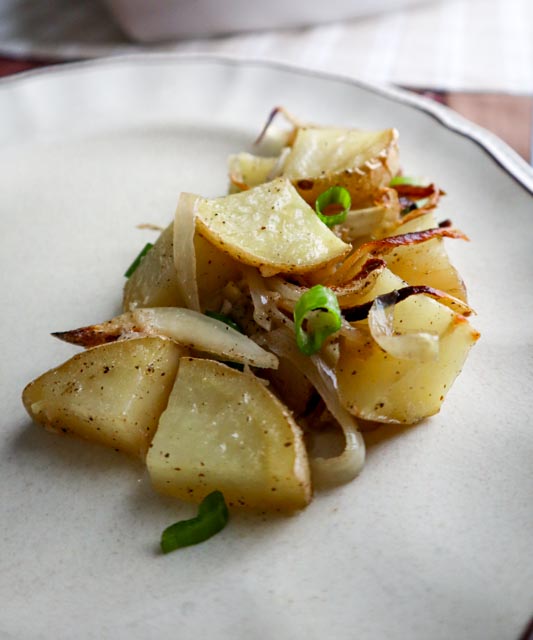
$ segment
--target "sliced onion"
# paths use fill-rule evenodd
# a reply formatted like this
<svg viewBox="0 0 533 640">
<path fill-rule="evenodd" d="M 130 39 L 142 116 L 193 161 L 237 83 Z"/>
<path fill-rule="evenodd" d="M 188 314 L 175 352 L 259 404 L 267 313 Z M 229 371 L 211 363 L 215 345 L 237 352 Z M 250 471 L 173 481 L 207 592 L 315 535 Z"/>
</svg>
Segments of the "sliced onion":
<svg viewBox="0 0 533 640">
<path fill-rule="evenodd" d="M 254 308 L 253 317 L 256 324 L 266 331 L 270 331 L 272 327 L 272 321 L 274 318 L 279 319 L 282 315 L 274 302 L 274 298 L 279 298 L 279 294 L 271 291 L 267 288 L 264 279 L 255 268 L 249 267 L 243 269 L 243 274 L 249 288 L 250 294 Z"/>
<path fill-rule="evenodd" d="M 373 206 L 349 211 L 344 222 L 335 229 L 335 233 L 348 243 L 356 240 L 359 244 L 364 237 L 382 238 L 386 236 L 402 222 L 400 206 L 397 193 L 394 189 L 384 188 L 379 193 L 377 198 L 374 202 Z"/>
<path fill-rule="evenodd" d="M 349 308 L 353 306 L 355 301 L 360 296 L 362 291 L 369 289 L 386 266 L 386 262 L 378 258 L 369 258 L 361 265 L 359 270 L 350 281 L 341 286 L 334 286 L 330 288 L 336 296 L 341 309 Z M 266 285 L 280 295 L 277 305 L 283 309 L 292 312 L 297 302 L 304 293 L 310 289 L 294 284 L 280 277 L 273 277 L 268 279 Z"/>
<path fill-rule="evenodd" d="M 439 352 L 439 335 L 428 332 L 421 332 L 401 334 L 396 334 L 394 330 L 394 313 L 396 302 L 388 293 L 376 298 L 370 308 L 368 315 L 368 321 L 370 332 L 374 340 L 381 348 L 392 356 L 399 359 L 415 360 L 426 362 L 437 359 Z"/>
<path fill-rule="evenodd" d="M 348 239 L 352 240 L 358 238 L 371 235 L 374 231 L 382 222 L 387 211 L 382 205 L 369 208 L 349 211 L 343 223 L 339 227 L 339 232 L 341 236 L 345 241 Z"/>
<path fill-rule="evenodd" d="M 361 262 L 364 257 L 375 256 L 381 256 L 401 246 L 409 246 L 419 244 L 435 238 L 447 238 L 468 240 L 467 236 L 459 230 L 447 227 L 438 227 L 434 228 L 411 232 L 370 241 L 361 245 L 345 259 L 341 266 L 327 279 L 326 286 L 340 285 L 351 280 L 360 267 Z"/>
<path fill-rule="evenodd" d="M 439 189 L 434 183 L 426 186 L 404 183 L 406 184 L 396 184 L 392 186 L 397 193 L 401 204 L 404 209 L 408 208 L 413 203 L 417 204 L 417 208 L 407 214 L 402 221 L 405 221 L 416 218 L 419 210 L 426 212 L 431 209 L 436 208 L 441 196 L 446 193 Z"/>
<path fill-rule="evenodd" d="M 285 163 L 287 158 L 291 151 L 291 148 L 287 146 L 282 149 L 279 156 L 271 170 L 268 173 L 266 181 L 271 181 L 278 177 L 282 174 Z"/>
<path fill-rule="evenodd" d="M 330 458 L 310 457 L 310 464 L 314 485 L 321 487 L 338 486 L 352 481 L 360 472 L 364 466 L 365 456 L 365 444 L 361 434 L 357 429 L 355 424 L 352 426 L 344 425 L 343 429 L 345 440 L 345 447 L 343 452 L 338 456 Z"/>
<path fill-rule="evenodd" d="M 183 299 L 189 309 L 200 312 L 200 308 L 196 270 L 196 258 L 194 242 L 196 210 L 199 197 L 188 193 L 181 193 L 175 214 L 173 244 L 174 257 L 178 286 Z"/>
<path fill-rule="evenodd" d="M 443 291 L 426 285 L 407 285 L 401 288 L 393 290 L 380 296 L 386 305 L 396 304 L 411 296 L 423 294 L 436 300 L 451 309 L 458 314 L 466 317 L 476 312 L 466 302 Z M 348 322 L 356 322 L 362 320 L 367 319 L 374 300 L 370 300 L 361 304 L 351 306 L 345 310 L 344 317 Z"/>
<path fill-rule="evenodd" d="M 292 127 L 289 137 L 289 141 L 292 142 L 291 138 L 293 137 L 295 132 L 303 125 L 300 121 L 283 107 L 279 106 L 272 109 L 259 135 L 254 143 L 256 145 L 262 142 L 277 115 L 282 114 L 286 120 Z"/>
<path fill-rule="evenodd" d="M 278 305 L 285 310 L 292 312 L 296 303 L 300 298 L 308 289 L 307 287 L 302 287 L 289 282 L 281 277 L 273 277 L 268 280 L 268 287 L 275 292 L 279 298 Z"/>
<path fill-rule="evenodd" d="M 310 381 L 322 398 L 329 411 L 342 428 L 345 436 L 345 449 L 341 455 L 333 458 L 311 458 L 310 462 L 313 473 L 314 482 L 323 486 L 331 486 L 345 483 L 354 479 L 363 467 L 365 456 L 365 448 L 362 436 L 358 433 L 356 420 L 341 404 L 337 390 L 337 381 L 334 368 L 327 363 L 323 357 L 316 355 L 309 357 L 302 354 L 298 349 L 295 342 L 294 331 L 289 325 L 275 330 L 265 336 L 265 340 L 269 348 L 280 357 L 286 358 Z"/>
<path fill-rule="evenodd" d="M 155 308 L 138 309 L 121 315 L 107 322 L 67 332 L 52 334 L 63 340 L 86 347 L 91 347 L 117 340 L 129 339 L 144 336 L 155 336 L 168 338 L 181 345 L 214 355 L 220 358 L 261 368 L 278 368 L 278 358 L 261 347 L 248 337 L 235 330 L 223 322 L 188 309 L 167 307 Z"/>
</svg>

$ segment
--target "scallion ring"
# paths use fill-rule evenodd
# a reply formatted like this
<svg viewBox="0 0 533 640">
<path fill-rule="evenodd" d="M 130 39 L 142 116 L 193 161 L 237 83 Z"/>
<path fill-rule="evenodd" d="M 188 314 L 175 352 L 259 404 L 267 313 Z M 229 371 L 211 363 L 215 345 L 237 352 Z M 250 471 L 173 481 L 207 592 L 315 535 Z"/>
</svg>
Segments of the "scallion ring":
<svg viewBox="0 0 533 640">
<path fill-rule="evenodd" d="M 126 278 L 130 278 L 139 266 L 141 262 L 144 257 L 153 246 L 153 243 L 146 243 L 146 244 L 127 270 L 124 275 Z"/>
<path fill-rule="evenodd" d="M 411 185 L 415 186 L 421 184 L 418 180 L 412 177 L 408 176 L 396 176 L 390 181 L 389 186 L 392 187 L 402 185 Z"/>
<path fill-rule="evenodd" d="M 316 285 L 303 294 L 296 303 L 294 311 L 295 332 L 297 345 L 300 351 L 306 355 L 312 355 L 319 351 L 327 337 L 339 330 L 341 326 L 341 312 L 337 298 L 331 290 L 321 285 Z M 307 326 L 305 331 L 303 325 L 307 319 Z"/>
<path fill-rule="evenodd" d="M 342 223 L 345 219 L 351 207 L 351 198 L 350 194 L 346 188 L 338 186 L 334 186 L 319 195 L 315 203 L 315 210 L 320 220 L 329 227 Z M 340 205 L 343 209 L 338 213 L 327 216 L 324 212 L 326 208 L 333 205 Z"/>
<path fill-rule="evenodd" d="M 198 515 L 194 518 L 175 523 L 164 530 L 161 539 L 161 548 L 164 554 L 180 548 L 203 542 L 222 530 L 228 522 L 229 515 L 223 494 L 219 491 L 214 491 L 205 497 L 199 506 Z"/>
</svg>

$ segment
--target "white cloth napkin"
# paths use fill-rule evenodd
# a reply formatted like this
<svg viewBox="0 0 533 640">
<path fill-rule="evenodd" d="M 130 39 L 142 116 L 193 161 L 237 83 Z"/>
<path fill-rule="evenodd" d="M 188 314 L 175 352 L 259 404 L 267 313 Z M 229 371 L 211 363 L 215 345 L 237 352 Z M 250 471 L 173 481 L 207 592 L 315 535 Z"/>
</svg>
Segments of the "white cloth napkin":
<svg viewBox="0 0 533 640">
<path fill-rule="evenodd" d="M 70 0 L 48 0 L 42 3 L 31 0 L 3 0 L 0 10 L 0 55 L 61 60 L 150 51 L 163 51 L 220 54 L 239 58 L 271 60 L 381 83 L 389 83 L 411 87 L 455 91 L 487 91 L 533 94 L 533 0 L 445 0 L 359 19 L 342 21 L 318 27 L 239 34 L 226 37 L 186 40 L 150 46 L 137 45 L 127 40 L 102 6 L 94 2 L 75 3 Z"/>
</svg>

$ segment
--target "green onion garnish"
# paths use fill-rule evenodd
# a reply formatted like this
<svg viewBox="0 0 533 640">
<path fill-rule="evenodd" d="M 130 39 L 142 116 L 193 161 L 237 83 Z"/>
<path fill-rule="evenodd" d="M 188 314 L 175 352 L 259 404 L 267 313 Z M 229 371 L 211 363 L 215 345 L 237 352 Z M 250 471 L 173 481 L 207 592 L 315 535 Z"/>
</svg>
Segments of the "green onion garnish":
<svg viewBox="0 0 533 640">
<path fill-rule="evenodd" d="M 320 220 L 330 227 L 343 222 L 346 218 L 347 214 L 351 207 L 351 200 L 350 193 L 344 187 L 334 186 L 319 195 L 315 203 L 315 210 Z M 324 214 L 325 209 L 333 205 L 339 205 L 343 208 L 339 213 L 330 215 Z"/>
<path fill-rule="evenodd" d="M 205 315 L 212 318 L 224 323 L 233 329 L 241 333 L 244 333 L 241 327 L 232 319 L 228 316 L 224 314 L 214 311 L 206 310 Z"/>
<path fill-rule="evenodd" d="M 184 547 L 200 543 L 212 537 L 226 526 L 229 516 L 223 494 L 219 491 L 214 491 L 205 497 L 199 506 L 198 515 L 194 518 L 175 523 L 164 530 L 161 539 L 161 550 L 165 553 Z"/>
<path fill-rule="evenodd" d="M 417 185 L 421 183 L 415 178 L 407 176 L 396 176 L 390 181 L 389 186 L 392 187 L 400 185 Z"/>
<path fill-rule="evenodd" d="M 153 246 L 153 243 L 146 243 L 146 244 L 127 270 L 124 275 L 126 278 L 130 278 L 131 276 L 136 270 L 144 257 Z"/>
<path fill-rule="evenodd" d="M 341 325 L 341 312 L 337 298 L 331 290 L 321 285 L 316 285 L 303 294 L 296 303 L 294 311 L 295 332 L 297 345 L 301 352 L 307 355 L 311 355 L 319 351 L 327 337 L 340 329 Z M 307 331 L 303 327 L 304 320 L 307 320 Z"/>
</svg>

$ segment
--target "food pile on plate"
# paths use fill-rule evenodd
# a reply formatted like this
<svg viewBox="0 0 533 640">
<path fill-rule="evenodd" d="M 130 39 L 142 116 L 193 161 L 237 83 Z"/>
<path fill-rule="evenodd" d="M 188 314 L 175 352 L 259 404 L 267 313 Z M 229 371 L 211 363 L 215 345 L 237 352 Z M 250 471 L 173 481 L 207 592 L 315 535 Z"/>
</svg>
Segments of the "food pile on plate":
<svg viewBox="0 0 533 640">
<path fill-rule="evenodd" d="M 314 486 L 338 484 L 355 478 L 364 463 L 364 443 L 360 430 L 379 423 L 413 424 L 437 412 L 478 336 L 466 318 L 471 314 L 464 284 L 448 258 L 443 239 L 467 239 L 449 221 L 438 219 L 437 206 L 442 193 L 434 184 L 421 184 L 401 174 L 396 130 L 368 131 L 305 125 L 276 108 L 261 135 L 254 154 L 245 152 L 229 157 L 230 194 L 212 199 L 189 193 L 180 194 L 175 217 L 152 246 L 148 244 L 127 273 L 123 314 L 105 322 L 53 335 L 86 349 L 27 385 L 22 398 L 31 417 L 52 431 L 76 435 L 143 458 L 156 490 L 198 503 L 216 490 L 230 507 L 289 512 L 309 504 Z M 343 445 L 326 456 L 328 438 Z"/>
</svg>

